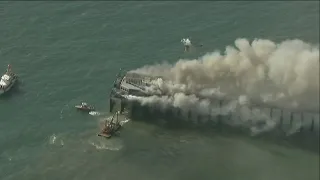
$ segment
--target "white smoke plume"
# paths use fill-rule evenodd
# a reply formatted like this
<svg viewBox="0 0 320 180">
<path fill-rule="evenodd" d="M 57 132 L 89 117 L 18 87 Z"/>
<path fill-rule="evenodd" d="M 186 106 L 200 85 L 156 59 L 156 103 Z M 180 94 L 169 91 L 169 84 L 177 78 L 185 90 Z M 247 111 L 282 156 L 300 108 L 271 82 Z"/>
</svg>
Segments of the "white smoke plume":
<svg viewBox="0 0 320 180">
<path fill-rule="evenodd" d="M 131 73 L 137 73 L 155 77 L 150 81 L 146 91 L 155 96 L 147 97 L 127 96 L 128 99 L 139 101 L 143 105 L 150 105 L 157 106 L 161 109 L 165 109 L 171 107 L 176 107 L 183 110 L 197 112 L 198 114 L 215 116 L 219 114 L 224 115 L 230 114 L 235 117 L 224 121 L 229 124 L 249 127 L 254 134 L 270 130 L 275 127 L 279 119 L 273 119 L 268 115 L 257 109 L 252 111 L 249 109 L 250 103 L 267 104 L 284 108 L 301 108 L 319 112 L 319 47 L 304 42 L 300 40 L 287 40 L 278 44 L 269 40 L 261 39 L 256 39 L 250 43 L 247 39 L 237 39 L 235 42 L 235 47 L 227 46 L 224 55 L 217 51 L 205 55 L 197 59 L 190 60 L 182 59 L 172 65 L 167 63 L 154 65 L 150 65 L 131 71 Z M 213 104 L 216 97 L 230 100 L 221 107 Z"/>
<path fill-rule="evenodd" d="M 275 105 L 282 107 L 295 108 L 305 108 L 319 111 L 319 46 L 309 44 L 299 40 L 287 40 L 278 44 L 269 40 L 261 39 L 256 39 L 250 43 L 247 39 L 237 39 L 235 42 L 235 47 L 227 46 L 224 55 L 217 51 L 209 53 L 198 59 L 190 60 L 181 59 L 173 65 L 167 64 L 162 64 L 147 66 L 131 71 L 137 73 L 148 75 L 164 77 L 156 79 L 151 82 L 151 87 L 147 89 L 149 92 L 160 95 L 173 95 L 180 93 L 205 97 L 211 97 L 215 96 L 236 99 L 241 95 L 245 95 L 251 100 L 258 103 L 263 103 Z"/>
<path fill-rule="evenodd" d="M 234 126 L 239 126 L 249 128 L 254 135 L 264 132 L 273 128 L 276 124 L 277 120 L 270 117 L 257 109 L 251 110 L 246 106 L 248 102 L 246 96 L 240 96 L 238 100 L 231 101 L 221 106 L 207 99 L 200 99 L 194 95 L 186 95 L 182 93 L 177 93 L 171 96 L 161 96 L 141 97 L 130 95 L 126 96 L 127 99 L 137 101 L 141 103 L 141 105 L 147 105 L 165 111 L 168 109 L 177 108 L 181 109 L 185 113 L 189 111 L 194 112 L 198 115 L 214 117 L 218 115 L 230 115 L 234 117 L 223 120 L 225 124 L 228 124 Z"/>
</svg>

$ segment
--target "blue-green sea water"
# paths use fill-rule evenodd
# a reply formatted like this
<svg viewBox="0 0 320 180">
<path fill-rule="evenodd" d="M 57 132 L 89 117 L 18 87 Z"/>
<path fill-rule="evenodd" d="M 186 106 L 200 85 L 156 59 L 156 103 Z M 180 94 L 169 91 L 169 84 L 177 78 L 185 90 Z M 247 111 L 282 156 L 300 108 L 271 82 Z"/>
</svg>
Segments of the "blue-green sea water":
<svg viewBox="0 0 320 180">
<path fill-rule="evenodd" d="M 77 112 L 73 107 L 83 100 L 93 105 L 108 118 L 108 99 L 112 83 L 119 68 L 134 69 L 147 64 L 155 64 L 163 61 L 174 62 L 181 58 L 194 58 L 217 49 L 223 49 L 237 38 L 263 38 L 278 42 L 287 39 L 297 38 L 310 43 L 319 43 L 319 3 L 310 1 L 306 2 L 171 2 L 92 2 L 88 1 L 40 2 L 0 2 L 0 70 L 4 72 L 8 63 L 20 77 L 20 83 L 11 92 L 0 98 L 0 180 L 66 180 L 103 180 L 107 179 L 124 180 L 192 180 L 196 179 L 207 180 L 319 180 L 319 155 L 309 151 L 231 136 L 225 137 L 215 134 L 208 136 L 184 130 L 172 130 L 153 124 L 146 124 L 142 122 L 129 121 L 119 137 L 108 140 L 96 137 L 100 118 Z M 203 43 L 204 47 L 190 53 L 184 53 L 179 39 L 190 35 L 196 42 Z"/>
</svg>

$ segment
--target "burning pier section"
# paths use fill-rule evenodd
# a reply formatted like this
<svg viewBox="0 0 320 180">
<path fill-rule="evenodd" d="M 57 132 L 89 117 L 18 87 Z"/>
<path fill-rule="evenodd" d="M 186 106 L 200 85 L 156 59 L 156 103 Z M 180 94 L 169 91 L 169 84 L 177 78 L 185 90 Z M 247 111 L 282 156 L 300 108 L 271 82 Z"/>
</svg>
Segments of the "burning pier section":
<svg viewBox="0 0 320 180">
<path fill-rule="evenodd" d="M 110 112 L 120 110 L 120 112 L 128 111 L 129 116 L 134 117 L 161 117 L 164 119 L 169 118 L 186 122 L 196 125 L 206 124 L 206 126 L 211 125 L 215 126 L 224 125 L 229 125 L 233 127 L 245 127 L 243 126 L 252 127 L 251 124 L 256 124 L 256 126 L 268 124 L 268 122 L 272 122 L 275 125 L 271 125 L 273 130 L 279 130 L 287 135 L 293 134 L 298 135 L 304 134 L 305 135 L 319 137 L 319 112 L 305 111 L 290 109 L 284 109 L 277 107 L 272 107 L 265 105 L 243 105 L 236 107 L 236 110 L 224 111 L 230 102 L 229 100 L 222 100 L 220 99 L 214 100 L 212 110 L 205 113 L 196 111 L 192 109 L 187 110 L 174 107 L 161 108 L 155 104 L 142 104 L 136 100 L 129 99 L 127 95 L 146 96 L 143 92 L 139 92 L 139 89 L 143 90 L 144 82 L 144 77 L 137 75 L 122 75 L 118 74 L 117 78 L 114 83 L 110 96 L 109 103 Z"/>
</svg>

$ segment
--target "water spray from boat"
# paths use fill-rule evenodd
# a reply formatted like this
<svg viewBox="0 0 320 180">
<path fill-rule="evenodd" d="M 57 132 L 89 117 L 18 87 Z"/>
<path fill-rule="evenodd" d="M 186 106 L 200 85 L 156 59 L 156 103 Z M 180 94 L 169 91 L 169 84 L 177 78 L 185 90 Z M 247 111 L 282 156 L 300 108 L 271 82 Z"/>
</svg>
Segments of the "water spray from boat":
<svg viewBox="0 0 320 180">
<path fill-rule="evenodd" d="M 100 112 L 96 111 L 91 111 L 90 110 L 89 115 L 96 116 L 100 116 L 102 114 Z"/>
</svg>

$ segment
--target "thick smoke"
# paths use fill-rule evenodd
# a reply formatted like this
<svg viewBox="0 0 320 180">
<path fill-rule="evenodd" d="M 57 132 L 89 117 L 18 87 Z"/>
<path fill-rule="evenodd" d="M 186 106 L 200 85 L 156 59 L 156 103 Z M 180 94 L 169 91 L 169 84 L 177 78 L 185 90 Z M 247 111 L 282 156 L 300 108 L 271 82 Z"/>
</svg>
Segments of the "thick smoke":
<svg viewBox="0 0 320 180">
<path fill-rule="evenodd" d="M 235 42 L 235 47 L 227 46 L 224 54 L 217 52 L 209 53 L 198 59 L 190 60 L 181 59 L 173 65 L 167 64 L 160 64 L 151 66 L 147 66 L 131 71 L 137 73 L 156 76 L 161 76 L 164 78 L 159 78 L 152 81 L 152 85 L 147 91 L 158 95 L 165 94 L 171 96 L 177 93 L 192 94 L 203 97 L 210 97 L 217 96 L 232 99 L 238 99 L 239 95 L 244 95 L 252 101 L 261 104 L 269 104 L 289 108 L 301 108 L 315 110 L 319 110 L 319 47 L 304 42 L 300 40 L 287 40 L 277 44 L 269 40 L 261 39 L 256 39 L 251 43 L 246 39 L 237 39 Z"/>
<path fill-rule="evenodd" d="M 257 39 L 251 43 L 245 39 L 237 39 L 235 42 L 235 47 L 227 46 L 224 54 L 217 52 L 209 53 L 198 59 L 189 60 L 183 59 L 172 65 L 167 63 L 143 67 L 130 72 L 143 74 L 155 77 L 150 82 L 151 85 L 146 90 L 155 96 L 147 97 L 128 96 L 128 99 L 136 100 L 140 101 L 143 105 L 150 105 L 157 106 L 161 109 L 176 107 L 187 111 L 191 110 L 204 115 L 208 114 L 214 116 L 219 114 L 224 115 L 231 114 L 236 117 L 224 121 L 230 124 L 250 127 L 253 133 L 266 131 L 273 128 L 277 124 L 277 120 L 272 118 L 259 110 L 250 110 L 250 104 L 254 103 L 261 105 L 266 104 L 283 108 L 287 108 L 306 109 L 314 111 L 319 111 L 319 48 L 299 40 L 287 40 L 277 44 L 269 40 Z M 214 99 L 218 98 L 228 99 L 228 103 L 221 106 L 214 104 Z"/>
<path fill-rule="evenodd" d="M 134 96 L 130 95 L 125 98 L 132 100 L 139 101 L 142 105 L 146 105 L 165 111 L 169 109 L 176 108 L 182 109 L 185 113 L 190 111 L 198 115 L 214 117 L 218 115 L 231 116 L 228 118 L 223 120 L 225 124 L 228 124 L 232 126 L 236 126 L 245 127 L 250 129 L 253 135 L 267 131 L 271 129 L 276 126 L 277 120 L 270 117 L 258 109 L 251 110 L 248 106 L 248 101 L 246 96 L 240 96 L 239 99 L 231 101 L 221 106 L 215 102 L 211 101 L 208 99 L 201 99 L 193 95 L 186 95 L 183 93 L 177 93 L 170 96 L 160 96 L 142 97 Z"/>
</svg>

